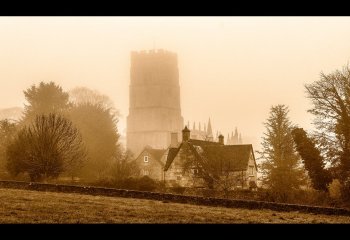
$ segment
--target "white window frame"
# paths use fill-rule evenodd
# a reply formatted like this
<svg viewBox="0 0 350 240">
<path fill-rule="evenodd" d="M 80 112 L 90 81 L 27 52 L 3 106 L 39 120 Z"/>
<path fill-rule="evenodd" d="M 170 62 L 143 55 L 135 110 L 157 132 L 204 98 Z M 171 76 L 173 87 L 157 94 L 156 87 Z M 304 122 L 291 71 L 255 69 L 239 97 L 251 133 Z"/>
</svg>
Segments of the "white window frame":
<svg viewBox="0 0 350 240">
<path fill-rule="evenodd" d="M 147 156 L 144 156 L 144 162 L 147 163 L 149 162 L 149 156 L 145 155 Z"/>
</svg>

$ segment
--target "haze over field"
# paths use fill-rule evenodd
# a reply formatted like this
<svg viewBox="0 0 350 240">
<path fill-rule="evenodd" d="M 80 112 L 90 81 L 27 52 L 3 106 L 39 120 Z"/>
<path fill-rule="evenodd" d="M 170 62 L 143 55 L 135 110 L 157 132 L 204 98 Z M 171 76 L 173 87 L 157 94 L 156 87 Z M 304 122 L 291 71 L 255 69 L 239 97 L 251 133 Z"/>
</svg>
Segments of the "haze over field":
<svg viewBox="0 0 350 240">
<path fill-rule="evenodd" d="M 205 124 L 210 116 L 214 131 L 219 130 L 226 137 L 237 125 L 245 143 L 253 143 L 255 149 L 259 148 L 260 139 L 264 130 L 263 123 L 268 116 L 270 105 L 285 104 L 289 106 L 291 120 L 302 127 L 312 129 L 311 116 L 306 112 L 311 106 L 305 95 L 304 84 L 317 80 L 321 71 L 328 73 L 340 68 L 349 62 L 350 44 L 350 18 L 346 17 L 0 17 L 0 24 L 0 108 L 23 107 L 24 101 L 23 90 L 42 81 L 53 81 L 62 86 L 67 91 L 77 86 L 86 86 L 108 95 L 115 103 L 121 114 L 118 131 L 125 134 L 129 103 L 130 59 L 130 52 L 136 50 L 164 49 L 178 53 L 181 94 L 181 110 L 186 124 L 189 119 L 191 126 L 194 121 Z"/>
</svg>

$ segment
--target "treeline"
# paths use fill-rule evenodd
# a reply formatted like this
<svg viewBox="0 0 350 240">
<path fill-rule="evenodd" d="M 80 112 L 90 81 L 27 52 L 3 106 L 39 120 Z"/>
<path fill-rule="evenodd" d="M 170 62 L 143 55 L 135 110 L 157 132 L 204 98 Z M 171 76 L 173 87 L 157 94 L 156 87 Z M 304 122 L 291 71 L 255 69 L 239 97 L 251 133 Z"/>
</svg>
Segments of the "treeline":
<svg viewBox="0 0 350 240">
<path fill-rule="evenodd" d="M 0 165 L 1 179 L 18 179 L 34 181 L 50 181 L 62 177 L 73 181 L 78 180 L 88 182 L 98 182 L 108 178 L 121 181 L 131 176 L 138 176 L 138 168 L 130 161 L 132 156 L 130 152 L 126 151 L 119 143 L 119 135 L 117 127 L 118 119 L 118 112 L 113 105 L 112 101 L 106 96 L 90 89 L 82 87 L 76 88 L 69 92 L 64 91 L 61 87 L 53 82 L 46 83 L 42 82 L 23 91 L 26 101 L 23 117 L 17 122 L 6 120 L 0 121 Z"/>
<path fill-rule="evenodd" d="M 315 130 L 307 132 L 299 126 L 291 122 L 288 116 L 289 110 L 285 105 L 271 106 L 269 117 L 265 123 L 266 130 L 261 144 L 262 150 L 258 152 L 260 156 L 260 168 L 263 186 L 271 192 L 279 201 L 287 201 L 296 192 L 303 189 L 315 195 L 330 197 L 332 203 L 338 203 L 348 204 L 350 200 L 350 69 L 348 65 L 341 69 L 329 74 L 321 73 L 320 79 L 310 84 L 305 84 L 306 95 L 311 101 L 313 107 L 307 111 L 313 115 Z"/>
</svg>

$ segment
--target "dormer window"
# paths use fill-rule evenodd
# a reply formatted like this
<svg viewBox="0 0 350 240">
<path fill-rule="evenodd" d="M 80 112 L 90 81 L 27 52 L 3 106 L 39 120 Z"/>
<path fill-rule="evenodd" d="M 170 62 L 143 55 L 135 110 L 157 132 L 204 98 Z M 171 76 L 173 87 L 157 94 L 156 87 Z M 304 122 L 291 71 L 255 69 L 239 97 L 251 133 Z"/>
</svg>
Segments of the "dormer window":
<svg viewBox="0 0 350 240">
<path fill-rule="evenodd" d="M 144 156 L 144 162 L 147 163 L 149 162 L 149 156 Z"/>
</svg>

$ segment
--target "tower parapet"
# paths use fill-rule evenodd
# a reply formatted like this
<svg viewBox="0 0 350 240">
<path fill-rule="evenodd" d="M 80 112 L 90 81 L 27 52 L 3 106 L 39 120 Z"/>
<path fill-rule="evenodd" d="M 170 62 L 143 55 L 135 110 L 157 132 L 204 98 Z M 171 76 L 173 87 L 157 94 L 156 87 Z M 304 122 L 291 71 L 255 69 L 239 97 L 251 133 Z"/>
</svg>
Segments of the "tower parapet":
<svg viewBox="0 0 350 240">
<path fill-rule="evenodd" d="M 143 51 L 137 52 L 135 51 L 131 53 L 131 85 L 136 84 L 147 84 L 151 83 L 156 84 L 160 84 L 179 85 L 178 78 L 177 54 L 172 52 L 160 49 L 156 50 Z"/>
</svg>

